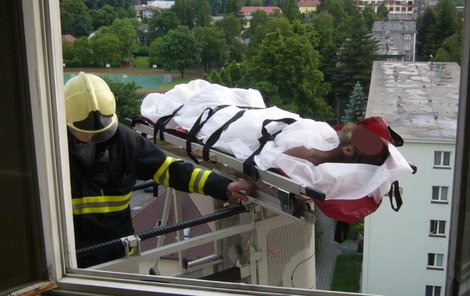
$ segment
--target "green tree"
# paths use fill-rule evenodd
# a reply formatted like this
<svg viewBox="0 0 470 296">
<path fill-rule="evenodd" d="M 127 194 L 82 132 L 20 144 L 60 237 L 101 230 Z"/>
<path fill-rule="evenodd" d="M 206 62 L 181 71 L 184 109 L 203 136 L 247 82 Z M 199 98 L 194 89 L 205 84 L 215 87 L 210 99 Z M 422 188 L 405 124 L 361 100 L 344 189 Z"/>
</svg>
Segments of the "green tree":
<svg viewBox="0 0 470 296">
<path fill-rule="evenodd" d="M 367 98 L 363 91 L 363 89 L 359 81 L 357 81 L 350 95 L 348 103 L 346 107 L 344 116 L 342 118 L 342 123 L 352 122 L 362 120 L 364 117 L 367 102 Z"/>
<path fill-rule="evenodd" d="M 195 7 L 195 26 L 198 26 L 202 27 L 210 25 L 212 20 L 211 13 L 211 8 L 209 3 L 208 0 L 196 0 Z"/>
<path fill-rule="evenodd" d="M 417 60 L 422 61 L 429 61 L 431 55 L 435 55 L 435 51 L 437 42 L 436 37 L 436 32 L 437 16 L 433 8 L 428 6 L 421 15 L 418 16 L 416 28 L 417 32 Z"/>
<path fill-rule="evenodd" d="M 301 17 L 300 12 L 298 6 L 298 1 L 296 0 L 287 0 L 286 3 L 286 7 L 284 11 L 283 9 L 284 14 L 289 20 L 290 21 L 299 20 Z"/>
<path fill-rule="evenodd" d="M 94 62 L 92 64 L 102 67 L 106 66 L 108 64 L 112 66 L 119 66 L 122 59 L 121 50 L 122 45 L 119 37 L 115 34 L 106 29 L 108 27 L 102 27 L 94 36 L 89 39 L 89 45 L 92 51 L 92 56 L 87 57 Z"/>
<path fill-rule="evenodd" d="M 171 10 L 166 9 L 158 12 L 154 14 L 152 18 L 150 19 L 148 27 L 148 31 L 150 35 L 151 40 L 165 35 L 171 30 L 176 28 L 180 24 L 177 16 L 175 12 Z"/>
<path fill-rule="evenodd" d="M 223 31 L 215 27 L 209 26 L 204 27 L 197 27 L 193 30 L 195 37 L 201 45 L 201 62 L 203 63 L 205 71 L 211 71 L 212 65 L 216 64 L 219 65 L 224 65 L 228 61 L 229 55 L 229 49 L 225 39 Z"/>
<path fill-rule="evenodd" d="M 338 65 L 336 73 L 332 79 L 333 88 L 335 91 L 335 96 L 337 100 L 337 114 L 342 114 L 345 101 L 352 90 L 356 81 L 359 81 L 364 87 L 365 92 L 368 93 L 373 62 L 377 57 L 376 53 L 378 48 L 377 42 L 366 28 L 361 14 L 358 13 L 352 20 L 350 27 L 350 31 L 342 46 L 338 51 Z"/>
<path fill-rule="evenodd" d="M 130 20 L 126 18 L 123 19 L 115 19 L 112 24 L 111 28 L 111 32 L 112 32 L 119 38 L 120 42 L 120 53 L 123 59 L 124 58 L 132 57 L 134 53 L 138 50 L 137 38 L 137 34 L 136 30 L 134 26 Z"/>
<path fill-rule="evenodd" d="M 436 27 L 436 42 L 435 49 L 439 48 L 444 40 L 449 37 L 456 33 L 457 29 L 456 17 L 457 13 L 454 0 L 439 0 L 436 5 L 437 22 Z"/>
<path fill-rule="evenodd" d="M 386 8 L 385 3 L 382 2 L 379 6 L 377 10 L 377 15 L 379 19 L 380 20 L 384 20 L 384 21 L 388 20 L 389 11 L 387 7 Z"/>
<path fill-rule="evenodd" d="M 462 42 L 462 29 L 460 31 L 449 37 L 445 39 L 441 47 L 437 51 L 434 61 L 449 62 L 455 62 L 460 64 L 461 60 Z"/>
<path fill-rule="evenodd" d="M 195 4 L 195 0 L 176 0 L 174 5 L 172 6 L 171 10 L 174 11 L 178 19 L 180 24 L 189 28 L 193 28 L 194 26 L 195 10 L 194 8 Z"/>
<path fill-rule="evenodd" d="M 229 15 L 232 14 L 236 16 L 237 17 L 241 17 L 241 12 L 242 2 L 239 0 L 227 0 L 225 7 L 225 15 Z"/>
<path fill-rule="evenodd" d="M 92 32 L 92 18 L 90 12 L 88 8 L 83 0 L 62 0 L 60 4 L 61 24 L 62 34 L 70 34 L 76 37 L 87 36 Z"/>
<path fill-rule="evenodd" d="M 243 37 L 251 39 L 253 36 L 255 31 L 258 26 L 264 25 L 268 22 L 270 18 L 265 11 L 261 10 L 256 10 L 256 11 L 252 13 L 249 28 L 247 28 L 243 34 Z"/>
<path fill-rule="evenodd" d="M 116 98 L 116 113 L 118 117 L 121 121 L 125 118 L 129 118 L 133 119 L 140 115 L 140 106 L 142 102 L 142 97 L 136 93 L 137 87 L 135 83 L 133 82 L 128 83 L 124 82 L 120 82 L 112 79 L 104 78 Z"/>
<path fill-rule="evenodd" d="M 178 70 L 181 74 L 181 78 L 184 78 L 184 71 L 188 68 L 200 62 L 200 58 L 201 46 L 194 36 L 193 32 L 187 26 L 178 26 L 177 28 L 168 32 L 168 34 L 163 37 L 156 39 L 151 46 L 152 50 L 151 53 L 156 55 L 156 59 L 155 60 L 167 70 Z"/>
<path fill-rule="evenodd" d="M 375 14 L 374 7 L 371 5 L 367 5 L 362 11 L 362 13 L 366 27 L 371 32 L 375 21 L 378 21 L 379 19 L 379 18 L 376 13 Z"/>
<path fill-rule="evenodd" d="M 230 54 L 230 60 L 237 61 L 241 60 L 244 48 L 244 45 L 240 42 L 241 31 L 242 27 L 239 19 L 233 14 L 229 14 L 222 19 L 215 22 L 215 26 L 223 31 L 226 39 L 227 45 L 229 46 Z"/>
<path fill-rule="evenodd" d="M 211 11 L 212 15 L 217 16 L 221 15 L 222 13 L 222 0 L 209 0 L 210 8 L 211 6 Z"/>
<path fill-rule="evenodd" d="M 113 7 L 109 5 L 105 5 L 100 8 L 91 10 L 91 14 L 93 22 L 93 26 L 94 30 L 96 30 L 103 26 L 110 26 L 114 20 L 118 17 L 118 15 L 114 7 Z"/>
<path fill-rule="evenodd" d="M 86 67 L 93 66 L 93 61 L 89 58 L 93 55 L 93 51 L 90 45 L 89 39 L 86 37 L 80 37 L 75 41 L 73 46 L 74 46 L 76 57 L 75 57 L 78 62 L 78 66 Z"/>
<path fill-rule="evenodd" d="M 247 65 L 247 76 L 251 81 L 252 87 L 259 89 L 263 94 L 264 98 L 272 105 L 277 105 L 285 109 L 295 112 L 304 117 L 322 120 L 330 119 L 333 113 L 331 107 L 327 104 L 323 98 L 328 90 L 328 86 L 322 83 L 323 75 L 318 69 L 318 51 L 314 50 L 310 41 L 304 36 L 293 34 L 285 38 L 280 32 L 267 33 L 265 38 L 260 42 L 257 54 L 250 58 Z"/>
</svg>

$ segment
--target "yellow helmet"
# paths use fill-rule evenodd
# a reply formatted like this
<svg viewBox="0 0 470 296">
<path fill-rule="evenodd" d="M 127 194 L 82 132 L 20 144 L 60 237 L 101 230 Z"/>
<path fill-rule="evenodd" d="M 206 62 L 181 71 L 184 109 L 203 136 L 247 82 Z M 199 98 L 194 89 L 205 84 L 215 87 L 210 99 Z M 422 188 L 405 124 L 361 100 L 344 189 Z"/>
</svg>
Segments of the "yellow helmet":
<svg viewBox="0 0 470 296">
<path fill-rule="evenodd" d="M 114 95 L 105 81 L 98 76 L 81 72 L 72 78 L 65 84 L 64 89 L 66 113 L 67 126 L 76 132 L 92 135 L 92 142 L 102 142 L 107 140 L 114 134 L 117 129 L 118 123 L 117 115 L 115 114 L 116 108 L 116 104 Z"/>
</svg>

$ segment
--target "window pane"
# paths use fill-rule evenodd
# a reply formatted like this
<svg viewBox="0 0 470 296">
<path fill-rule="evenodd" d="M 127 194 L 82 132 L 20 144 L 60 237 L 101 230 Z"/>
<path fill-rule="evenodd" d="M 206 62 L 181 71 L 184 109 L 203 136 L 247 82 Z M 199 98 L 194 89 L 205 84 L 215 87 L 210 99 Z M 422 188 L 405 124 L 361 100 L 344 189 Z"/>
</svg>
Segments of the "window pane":
<svg viewBox="0 0 470 296">
<path fill-rule="evenodd" d="M 441 294 L 441 287 L 439 286 L 434 286 L 434 296 L 440 296 Z"/>
<path fill-rule="evenodd" d="M 439 232 L 437 233 L 441 234 L 445 234 L 445 221 L 440 221 L 439 226 Z"/>
<path fill-rule="evenodd" d="M 438 200 L 439 198 L 439 187 L 437 186 L 433 186 L 432 189 L 432 200 Z"/>
<path fill-rule="evenodd" d="M 431 286 L 427 285 L 426 287 L 425 296 L 433 296 L 433 286 Z"/>
<path fill-rule="evenodd" d="M 443 254 L 436 254 L 436 266 L 442 267 L 443 265 Z"/>
<path fill-rule="evenodd" d="M 448 187 L 444 186 L 439 188 L 441 189 L 441 197 L 440 199 L 444 201 L 447 201 L 448 191 Z"/>
<path fill-rule="evenodd" d="M 450 166 L 450 152 L 444 152 L 443 155 L 443 165 L 446 166 Z"/>
<path fill-rule="evenodd" d="M 435 151 L 434 154 L 434 165 L 441 165 L 441 152 L 439 151 Z"/>
<path fill-rule="evenodd" d="M 428 255 L 428 266 L 434 266 L 434 254 L 430 253 Z"/>
</svg>

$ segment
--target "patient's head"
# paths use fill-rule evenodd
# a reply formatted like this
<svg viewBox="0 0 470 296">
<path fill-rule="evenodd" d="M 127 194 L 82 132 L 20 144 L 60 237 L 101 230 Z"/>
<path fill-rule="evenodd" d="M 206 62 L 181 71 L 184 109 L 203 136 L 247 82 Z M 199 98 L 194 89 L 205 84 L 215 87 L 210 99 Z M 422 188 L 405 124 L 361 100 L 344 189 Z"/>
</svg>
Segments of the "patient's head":
<svg viewBox="0 0 470 296">
<path fill-rule="evenodd" d="M 388 149 L 380 137 L 373 132 L 356 123 L 347 123 L 338 131 L 338 135 L 340 142 L 340 147 L 342 150 L 345 157 L 344 162 L 357 163 L 363 163 L 376 165 L 380 165 L 384 162 L 388 155 Z"/>
</svg>

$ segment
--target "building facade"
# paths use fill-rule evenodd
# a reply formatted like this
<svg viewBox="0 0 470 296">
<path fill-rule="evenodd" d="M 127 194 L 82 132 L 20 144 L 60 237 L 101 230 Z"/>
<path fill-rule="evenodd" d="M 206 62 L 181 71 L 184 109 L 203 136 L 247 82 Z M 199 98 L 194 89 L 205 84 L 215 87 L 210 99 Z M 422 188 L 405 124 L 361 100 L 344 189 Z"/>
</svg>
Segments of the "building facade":
<svg viewBox="0 0 470 296">
<path fill-rule="evenodd" d="M 367 293 L 393 296 L 444 295 L 446 276 L 452 188 L 453 181 L 460 72 L 460 67 L 454 63 L 432 63 L 386 62 L 374 62 L 366 116 L 383 116 L 393 130 L 403 137 L 405 144 L 398 149 L 408 161 L 417 166 L 416 174 L 400 180 L 403 202 L 401 209 L 397 212 L 386 206 L 380 207 L 377 212 L 365 218 L 363 271 L 362 278 L 362 292 Z M 383 201 L 388 202 L 386 196 Z"/>
<path fill-rule="evenodd" d="M 415 0 L 402 1 L 392 0 L 386 0 L 382 1 L 378 0 L 356 0 L 356 6 L 362 9 L 367 6 L 372 6 L 377 13 L 378 7 L 383 3 L 388 10 L 390 14 L 403 13 L 413 14 L 415 11 Z"/>
<path fill-rule="evenodd" d="M 415 61 L 416 37 L 416 25 L 415 21 L 409 21 L 395 20 L 393 21 L 375 21 L 373 27 L 372 32 L 373 36 L 378 42 L 379 47 L 378 54 L 381 60 L 390 61 Z"/>
</svg>

